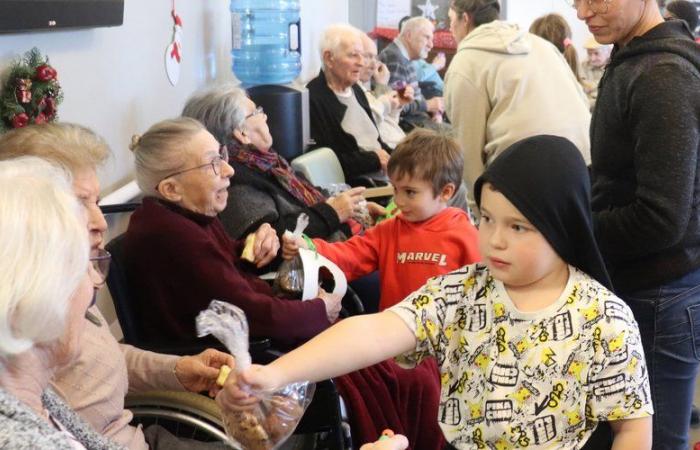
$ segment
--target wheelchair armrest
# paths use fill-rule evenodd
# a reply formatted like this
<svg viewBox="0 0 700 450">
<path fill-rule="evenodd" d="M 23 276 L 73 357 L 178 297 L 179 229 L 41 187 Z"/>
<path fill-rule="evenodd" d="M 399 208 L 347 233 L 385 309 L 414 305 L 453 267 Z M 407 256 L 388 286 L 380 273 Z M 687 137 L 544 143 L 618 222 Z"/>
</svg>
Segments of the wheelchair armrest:
<svg viewBox="0 0 700 450">
<path fill-rule="evenodd" d="M 228 353 L 228 351 L 223 344 L 216 340 L 211 339 L 197 341 L 176 343 L 162 343 L 144 344 L 141 348 L 159 353 L 169 354 L 182 356 L 198 354 L 208 348 L 213 348 Z M 253 338 L 249 340 L 249 352 L 254 359 L 258 355 L 264 354 L 271 349 L 271 340 L 268 338 Z"/>
<path fill-rule="evenodd" d="M 363 186 L 368 188 L 377 187 L 378 185 L 375 180 L 369 177 L 365 176 L 359 176 L 348 180 L 348 184 L 353 187 Z"/>
</svg>

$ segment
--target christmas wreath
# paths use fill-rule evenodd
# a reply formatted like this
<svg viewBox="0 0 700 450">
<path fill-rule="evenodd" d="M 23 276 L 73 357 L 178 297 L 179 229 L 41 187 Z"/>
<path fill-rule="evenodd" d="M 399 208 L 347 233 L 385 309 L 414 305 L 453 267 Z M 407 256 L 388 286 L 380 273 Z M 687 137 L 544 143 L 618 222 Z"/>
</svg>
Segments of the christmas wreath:
<svg viewBox="0 0 700 450">
<path fill-rule="evenodd" d="M 63 97 L 56 70 L 50 65 L 47 57 L 43 57 L 37 48 L 33 48 L 10 66 L 8 76 L 4 85 L 0 91 L 0 132 L 15 128 L 20 128 L 30 124 L 40 124 L 54 121 L 57 117 L 57 108 Z"/>
</svg>

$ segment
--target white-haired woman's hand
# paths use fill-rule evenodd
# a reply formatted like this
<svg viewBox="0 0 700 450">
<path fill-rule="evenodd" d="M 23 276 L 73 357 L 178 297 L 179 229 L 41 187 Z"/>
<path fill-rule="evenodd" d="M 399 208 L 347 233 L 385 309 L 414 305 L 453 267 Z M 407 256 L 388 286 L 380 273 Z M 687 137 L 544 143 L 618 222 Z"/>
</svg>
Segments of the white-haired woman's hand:
<svg viewBox="0 0 700 450">
<path fill-rule="evenodd" d="M 405 436 L 401 435 L 396 435 L 392 437 L 387 439 L 383 439 L 375 442 L 366 444 L 361 447 L 360 450 L 405 450 L 408 446 L 408 440 Z"/>
<path fill-rule="evenodd" d="M 253 263 L 259 268 L 265 266 L 276 257 L 280 247 L 280 243 L 275 230 L 267 223 L 263 223 L 255 233 L 255 242 L 253 251 L 254 257 Z"/>
<path fill-rule="evenodd" d="M 336 196 L 330 197 L 326 200 L 327 204 L 333 208 L 338 216 L 340 222 L 344 222 L 351 218 L 358 207 L 358 205 L 364 198 L 362 195 L 365 189 L 364 187 L 354 187 Z"/>
</svg>

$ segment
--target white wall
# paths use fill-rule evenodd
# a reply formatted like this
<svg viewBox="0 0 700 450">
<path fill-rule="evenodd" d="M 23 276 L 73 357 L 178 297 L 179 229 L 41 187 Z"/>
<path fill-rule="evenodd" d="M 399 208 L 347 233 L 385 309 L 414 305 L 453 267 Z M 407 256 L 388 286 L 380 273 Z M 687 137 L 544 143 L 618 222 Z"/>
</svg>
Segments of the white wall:
<svg viewBox="0 0 700 450">
<path fill-rule="evenodd" d="M 183 61 L 178 87 L 170 86 L 164 71 L 164 52 L 172 37 L 171 0 L 125 0 L 125 23 L 121 27 L 8 35 L 0 35 L 0 71 L 4 71 L 15 57 L 36 45 L 46 55 L 57 70 L 64 92 L 64 100 L 59 109 L 60 120 L 75 122 L 88 126 L 106 138 L 115 154 L 99 175 L 106 192 L 123 184 L 131 175 L 132 159 L 127 146 L 132 134 L 140 133 L 159 120 L 178 115 L 187 97 L 194 91 L 211 83 L 236 81 L 230 69 L 230 33 L 229 2 L 225 0 L 181 0 L 176 2 L 177 10 L 183 21 Z M 308 80 L 318 71 L 317 40 L 321 31 L 328 23 L 348 21 L 348 0 L 301 0 L 302 30 L 302 79 Z"/>
</svg>

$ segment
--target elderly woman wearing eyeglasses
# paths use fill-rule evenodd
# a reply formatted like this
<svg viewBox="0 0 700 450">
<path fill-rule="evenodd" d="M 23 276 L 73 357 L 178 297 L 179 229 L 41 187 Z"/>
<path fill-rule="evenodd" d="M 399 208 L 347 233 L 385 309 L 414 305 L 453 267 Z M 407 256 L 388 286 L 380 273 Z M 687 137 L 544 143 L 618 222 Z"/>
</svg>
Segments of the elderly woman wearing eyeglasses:
<svg viewBox="0 0 700 450">
<path fill-rule="evenodd" d="M 263 223 L 270 223 L 280 237 L 286 230 L 293 230 L 298 216 L 303 212 L 309 216 L 309 224 L 304 232 L 309 236 L 332 240 L 344 239 L 361 230 L 359 224 L 350 219 L 363 199 L 362 195 L 363 187 L 353 188 L 339 195 L 327 198 L 320 191 L 294 172 L 287 161 L 272 148 L 272 137 L 268 127 L 266 114 L 247 96 L 245 91 L 235 86 L 220 86 L 195 93 L 184 106 L 183 115 L 199 120 L 216 139 L 227 146 L 236 175 L 230 181 L 228 205 L 219 216 L 231 237 L 240 238 L 255 230 Z M 379 214 L 385 211 L 377 205 L 370 202 L 371 212 Z"/>
<path fill-rule="evenodd" d="M 105 282 L 107 258 L 104 254 L 92 264 L 84 210 L 72 192 L 66 172 L 38 158 L 24 158 L 0 163 L 0 287 L 0 348 L 0 448 L 17 449 L 21 448 L 70 450 L 115 449 L 123 448 L 110 442 L 92 429 L 48 386 L 59 367 L 73 364 L 80 353 L 86 324 L 85 316 L 98 286 Z"/>
<path fill-rule="evenodd" d="M 190 441 L 177 441 L 164 428 L 153 425 L 144 430 L 128 425 L 132 418 L 131 412 L 124 409 L 124 398 L 128 392 L 143 392 L 153 390 L 169 390 L 199 392 L 209 389 L 212 394 L 216 393 L 215 382 L 221 364 L 234 364 L 232 356 L 210 348 L 197 355 L 180 357 L 144 351 L 129 345 L 119 344 L 110 332 L 105 319 L 95 305 L 87 310 L 82 344 L 73 363 L 57 370 L 51 382 L 52 387 L 73 409 L 97 431 L 131 450 L 143 450 L 159 448 L 197 450 L 201 444 Z M 10 160 L 25 156 L 35 156 L 62 168 L 71 175 L 73 192 L 85 207 L 92 259 L 105 281 L 110 255 L 102 249 L 107 224 L 98 205 L 100 190 L 96 169 L 108 158 L 109 150 L 105 142 L 93 132 L 81 126 L 67 123 L 55 123 L 12 130 L 0 136 L 0 160 Z"/>
<path fill-rule="evenodd" d="M 135 296 L 134 305 L 141 320 L 146 338 L 161 341 L 190 339 L 195 336 L 194 320 L 198 312 L 205 308 L 212 299 L 227 301 L 240 307 L 247 314 L 251 336 L 264 336 L 289 343 L 310 338 L 326 328 L 337 318 L 340 308 L 340 297 L 320 290 L 318 298 L 305 302 L 291 301 L 273 296 L 270 286 L 256 276 L 255 270 L 266 265 L 277 255 L 279 243 L 275 230 L 265 222 L 252 233 L 255 237 L 248 263 L 242 259 L 243 241 L 234 241 L 229 237 L 217 216 L 227 206 L 229 182 L 235 171 L 229 164 L 228 150 L 197 121 L 190 118 L 179 118 L 161 122 L 151 127 L 143 136 L 135 137 L 131 147 L 135 155 L 136 179 L 146 197 L 131 217 L 124 244 L 127 278 Z"/>
</svg>

